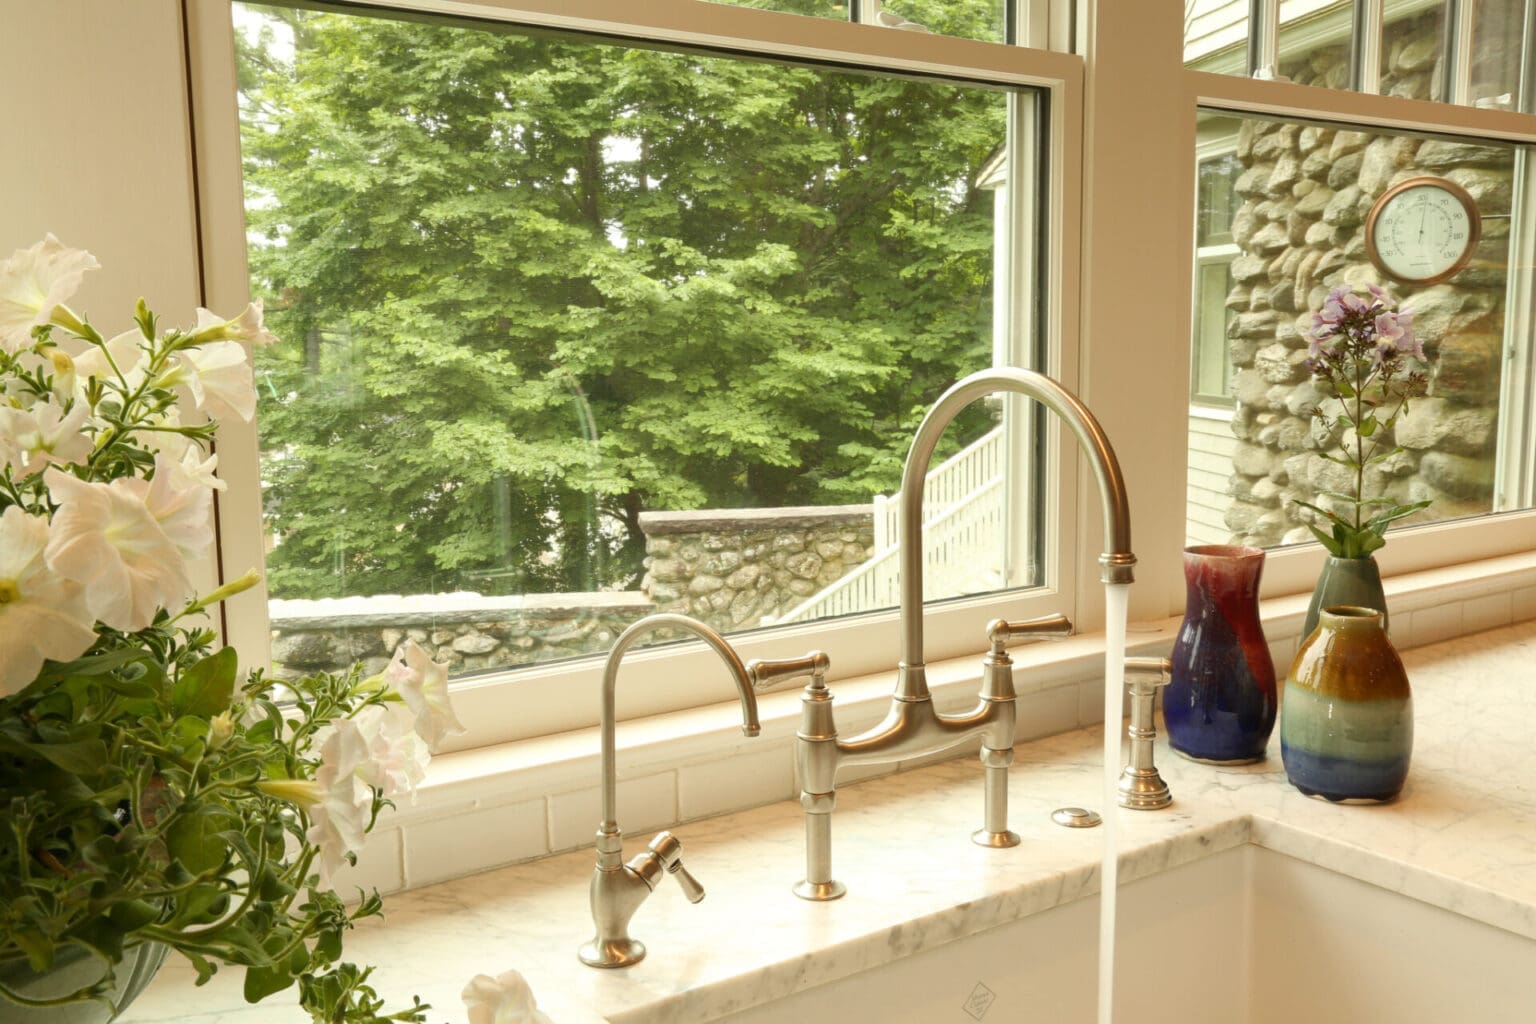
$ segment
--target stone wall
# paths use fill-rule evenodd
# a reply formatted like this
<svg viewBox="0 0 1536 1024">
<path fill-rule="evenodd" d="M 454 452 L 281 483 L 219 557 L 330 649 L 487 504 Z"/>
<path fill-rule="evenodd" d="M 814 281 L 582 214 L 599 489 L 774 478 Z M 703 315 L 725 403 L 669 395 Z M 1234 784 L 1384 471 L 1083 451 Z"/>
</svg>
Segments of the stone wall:
<svg viewBox="0 0 1536 1024">
<path fill-rule="evenodd" d="M 607 650 L 623 627 L 657 609 L 650 599 L 639 591 L 493 597 L 465 594 L 361 597 L 317 600 L 271 601 L 272 653 L 275 674 L 286 678 L 319 671 L 341 672 L 360 660 L 368 674 L 379 672 L 406 638 L 416 640 L 436 661 L 447 662 L 453 675 L 590 654 Z"/>
<path fill-rule="evenodd" d="M 641 525 L 647 536 L 646 574 L 640 591 L 485 597 L 473 594 L 382 596 L 271 602 L 273 673 L 284 678 L 319 671 L 342 672 L 359 660 L 370 675 L 381 670 L 405 639 L 413 639 L 456 675 L 604 652 L 627 625 L 656 610 L 688 613 L 723 631 L 750 628 L 791 608 L 867 559 L 873 549 L 873 519 L 870 505 L 755 510 L 641 513 Z"/>
<path fill-rule="evenodd" d="M 690 614 L 721 630 L 749 628 L 785 612 L 865 561 L 873 552 L 873 515 L 869 504 L 756 510 L 642 513 L 639 520 L 647 540 L 646 573 L 641 586 L 660 610 Z"/>
<path fill-rule="evenodd" d="M 1350 472 L 1319 454 L 1340 440 L 1311 421 L 1310 409 L 1330 407 L 1313 386 L 1305 366 L 1311 317 L 1333 286 L 1379 284 L 1390 287 L 1416 315 L 1414 323 L 1430 364 L 1429 397 L 1418 401 L 1397 425 L 1395 441 L 1404 451 L 1368 471 L 1367 491 L 1401 502 L 1433 501 L 1417 520 L 1438 520 L 1491 509 L 1500 379 L 1509 219 L 1512 185 L 1512 150 L 1399 135 L 1374 134 L 1283 122 L 1244 120 L 1238 136 L 1237 156 L 1244 169 L 1235 186 L 1243 200 L 1233 220 L 1233 236 L 1241 252 L 1232 265 L 1229 336 L 1237 406 L 1231 429 L 1238 438 L 1227 523 L 1235 542 L 1263 546 L 1311 539 L 1305 525 L 1313 515 L 1293 504 L 1298 499 L 1328 506 L 1320 491 L 1352 491 Z M 1364 220 L 1376 197 L 1398 181 L 1420 174 L 1443 175 L 1467 188 L 1483 213 L 1482 240 L 1470 266 L 1445 283 L 1418 289 L 1383 279 L 1365 255 Z M 1389 28 L 1382 92 L 1426 99 L 1438 74 L 1438 14 Z M 1347 48 L 1342 46 L 1319 51 L 1281 72 L 1299 83 L 1339 87 L 1347 76 Z"/>
</svg>

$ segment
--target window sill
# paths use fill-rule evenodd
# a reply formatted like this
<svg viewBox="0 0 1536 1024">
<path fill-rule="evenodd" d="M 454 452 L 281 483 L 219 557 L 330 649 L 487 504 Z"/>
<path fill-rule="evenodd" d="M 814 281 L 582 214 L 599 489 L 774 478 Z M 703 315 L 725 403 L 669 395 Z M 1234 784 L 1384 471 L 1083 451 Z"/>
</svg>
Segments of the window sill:
<svg viewBox="0 0 1536 1024">
<path fill-rule="evenodd" d="M 599 817 L 599 731 L 593 728 L 444 755 L 434 760 L 416 801 L 384 816 L 355 868 L 336 879 L 341 892 L 362 885 L 388 894 L 588 845 Z M 748 740 L 740 731 L 739 707 L 734 701 L 624 722 L 618 730 L 619 799 L 626 831 L 635 833 L 796 797 L 794 743 L 801 687 L 793 685 L 758 696 L 762 735 Z M 1446 568 L 1405 574 L 1386 580 L 1394 643 L 1403 650 L 1536 617 L 1536 555 L 1535 551 Z M 1018 738 L 1026 741 L 1102 722 L 1102 633 L 1012 648 L 1019 701 Z M 840 734 L 852 735 L 876 723 L 885 713 L 893 683 L 893 670 L 838 681 L 833 688 Z M 929 684 L 939 711 L 952 713 L 970 708 L 976 700 L 982 658 L 978 655 L 929 664 Z M 1283 672 L 1294 654 L 1309 595 L 1304 593 L 1263 601 L 1261 611 L 1276 667 Z M 1129 625 L 1128 655 L 1168 655 L 1180 621 L 1177 616 Z M 840 785 L 973 753 L 975 744 L 892 765 L 861 766 L 838 775 Z"/>
</svg>

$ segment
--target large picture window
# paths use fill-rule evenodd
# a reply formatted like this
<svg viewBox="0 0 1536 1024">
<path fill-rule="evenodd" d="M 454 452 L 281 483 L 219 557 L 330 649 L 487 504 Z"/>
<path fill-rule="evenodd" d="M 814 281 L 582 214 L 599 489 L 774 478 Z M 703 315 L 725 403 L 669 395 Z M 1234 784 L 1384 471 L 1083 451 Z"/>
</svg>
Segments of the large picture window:
<svg viewBox="0 0 1536 1024">
<path fill-rule="evenodd" d="M 1036 91 L 659 48 L 514 27 L 235 4 L 251 286 L 282 342 L 257 354 L 261 472 L 275 671 L 289 673 L 386 659 L 409 637 L 464 677 L 604 652 L 624 625 L 651 611 L 685 611 L 731 633 L 889 609 L 897 594 L 894 497 L 909 437 L 926 407 L 955 379 L 997 362 L 1039 365 L 1042 335 L 1023 266 L 1042 181 L 1018 135 L 1044 124 Z M 1041 584 L 1040 468 L 1023 409 L 977 403 L 948 434 L 928 478 L 924 529 L 946 557 L 927 572 L 931 600 Z M 911 5 L 939 31 L 963 29 L 995 4 Z"/>
</svg>

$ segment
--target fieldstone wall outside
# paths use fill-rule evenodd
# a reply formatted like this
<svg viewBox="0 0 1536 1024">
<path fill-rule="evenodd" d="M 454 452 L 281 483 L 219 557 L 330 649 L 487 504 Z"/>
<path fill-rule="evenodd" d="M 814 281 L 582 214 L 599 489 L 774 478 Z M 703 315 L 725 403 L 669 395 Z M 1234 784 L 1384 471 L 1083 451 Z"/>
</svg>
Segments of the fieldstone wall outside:
<svg viewBox="0 0 1536 1024">
<path fill-rule="evenodd" d="M 657 610 L 688 613 L 723 631 L 750 628 L 789 609 L 866 560 L 873 550 L 873 514 L 869 505 L 752 510 L 641 513 L 641 524 L 647 536 L 646 574 L 640 591 L 484 597 L 474 594 L 353 597 L 317 600 L 273 600 L 271 606 L 273 674 L 287 678 L 320 671 L 342 672 L 360 661 L 369 675 L 381 671 L 403 642 L 412 638 L 455 675 L 605 652 L 627 625 Z"/>
<path fill-rule="evenodd" d="M 286 678 L 321 671 L 343 672 L 360 660 L 369 675 L 381 671 L 405 639 L 415 639 L 437 662 L 447 662 L 453 675 L 547 661 L 606 651 L 624 627 L 657 609 L 650 599 L 640 591 L 494 597 L 465 594 L 361 597 L 317 600 L 275 600 L 271 602 L 272 656 L 275 674 Z"/>
<path fill-rule="evenodd" d="M 1340 441 L 1340 427 L 1327 433 L 1310 418 L 1312 408 L 1338 409 L 1314 388 L 1305 366 L 1311 317 L 1333 286 L 1379 284 L 1391 288 L 1411 311 L 1429 362 L 1430 390 L 1397 425 L 1395 443 L 1405 450 L 1367 471 L 1367 492 L 1402 502 L 1433 501 L 1418 520 L 1439 520 L 1491 509 L 1500 381 L 1512 170 L 1511 149 L 1247 119 L 1238 134 L 1237 156 L 1244 169 L 1235 186 L 1243 200 L 1231 227 L 1241 253 L 1234 261 L 1228 332 L 1237 405 L 1231 429 L 1239 440 L 1230 487 L 1234 499 L 1225 517 L 1234 542 L 1261 546 L 1311 540 L 1305 525 L 1315 515 L 1293 504 L 1298 498 L 1327 507 L 1335 503 L 1320 492 L 1353 490 L 1350 471 L 1320 456 Z M 1419 289 L 1385 280 L 1367 258 L 1363 222 L 1376 197 L 1398 181 L 1421 174 L 1443 175 L 1467 188 L 1483 213 L 1482 240 L 1470 265 L 1446 283 Z M 1438 72 L 1438 14 L 1390 27 L 1382 92 L 1426 99 Z M 1347 76 L 1347 46 L 1317 51 L 1306 62 L 1281 69 L 1294 82 L 1341 87 Z M 1501 55 L 1483 52 L 1481 60 L 1501 60 Z"/>
<path fill-rule="evenodd" d="M 773 509 L 641 513 L 640 524 L 646 536 L 647 553 L 642 588 L 660 610 L 689 614 L 723 631 L 753 627 L 768 617 L 781 615 L 868 559 L 873 552 L 873 513 L 870 505 L 777 508 Z"/>
</svg>

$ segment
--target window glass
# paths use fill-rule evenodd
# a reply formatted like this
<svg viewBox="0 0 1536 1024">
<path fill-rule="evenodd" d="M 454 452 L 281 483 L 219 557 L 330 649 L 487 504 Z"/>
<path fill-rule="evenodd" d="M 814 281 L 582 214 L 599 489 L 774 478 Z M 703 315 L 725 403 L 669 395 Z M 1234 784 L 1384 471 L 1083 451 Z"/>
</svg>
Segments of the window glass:
<svg viewBox="0 0 1536 1024">
<path fill-rule="evenodd" d="M 1527 402 L 1501 398 L 1506 337 L 1524 317 L 1510 314 L 1509 244 L 1512 184 L 1523 158 L 1509 145 L 1250 118 L 1230 120 L 1236 169 L 1226 347 L 1234 402 L 1221 470 L 1228 499 L 1222 516 L 1228 541 L 1267 546 L 1311 541 L 1308 524 L 1328 525 L 1307 505 L 1340 511 L 1357 484 L 1357 471 L 1332 460 L 1365 433 L 1363 487 L 1368 515 L 1392 505 L 1430 504 L 1402 523 L 1444 520 L 1510 506 L 1498 496 L 1504 467 L 1528 462 L 1527 443 L 1515 430 Z M 1361 413 L 1312 373 L 1314 313 L 1323 310 L 1333 288 L 1350 288 L 1368 302 L 1376 285 L 1413 314 L 1412 327 L 1425 356 L 1404 366 L 1423 375 L 1424 393 L 1394 423 L 1391 403 Z M 1372 261 L 1373 245 L 1385 265 L 1424 279 L 1427 275 L 1387 251 L 1396 245 L 1414 253 L 1429 246 L 1462 250 L 1452 215 L 1433 205 L 1412 206 L 1411 215 L 1383 218 L 1370 234 L 1366 224 L 1377 201 L 1415 178 L 1465 192 L 1474 212 L 1467 220 L 1480 234 L 1465 265 L 1442 279 L 1402 280 Z M 1211 448 L 1211 423 L 1191 413 L 1191 451 Z M 1196 312 L 1196 381 L 1202 372 L 1198 355 L 1212 328 Z M 1216 287 L 1208 258 L 1194 273 L 1202 291 Z M 1377 422 L 1356 433 L 1342 418 L 1351 414 L 1362 425 L 1371 414 Z"/>
<path fill-rule="evenodd" d="M 999 42 L 1004 42 L 1004 0 L 858 0 L 850 6 L 849 0 L 710 0 L 715 2 L 782 12 L 845 20 L 911 31 Z"/>
<path fill-rule="evenodd" d="M 849 0 L 709 0 L 711 2 L 771 11 L 840 20 L 845 21 L 849 20 Z"/>
<path fill-rule="evenodd" d="M 1386 95 L 1514 108 L 1522 49 L 1524 0 L 1464 0 L 1469 40 L 1462 65 L 1448 74 L 1446 64 L 1447 32 L 1443 0 L 1384 0 L 1380 39 L 1369 41 L 1378 48 L 1379 81 L 1375 91 Z M 1353 0 L 1281 0 L 1278 6 L 1278 75 L 1299 84 L 1341 89 L 1350 88 L 1354 5 Z M 1242 75 L 1247 73 L 1248 0 L 1190 0 L 1186 5 L 1185 65 L 1201 70 Z"/>
<path fill-rule="evenodd" d="M 1022 212 L 1035 200 L 1034 171 L 1009 174 L 1006 90 L 422 21 L 239 5 L 244 155 L 252 285 L 282 342 L 258 353 L 259 421 L 275 660 L 283 672 L 385 657 L 410 637 L 462 674 L 605 651 L 621 627 L 651 610 L 686 611 L 728 631 L 870 611 L 896 604 L 894 501 L 908 440 L 926 407 L 957 378 L 992 364 L 994 350 L 1025 361 L 1028 339 L 994 336 L 994 307 L 1005 192 Z M 1037 584 L 1040 538 L 1032 532 L 1033 474 L 998 406 L 976 403 L 948 432 L 929 477 L 924 525 L 948 572 L 929 566 L 929 598 Z M 1003 486 L 1004 466 L 1029 479 Z"/>
</svg>

